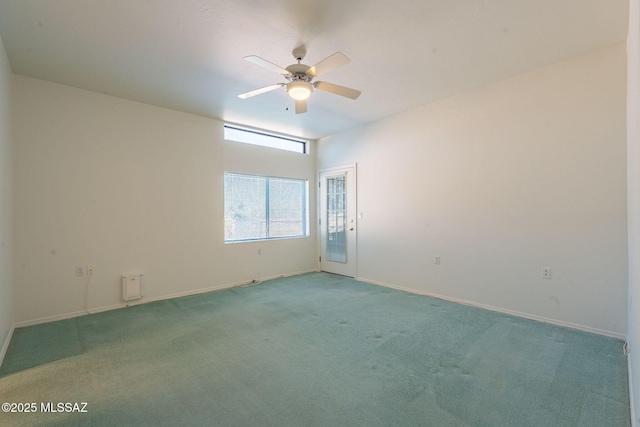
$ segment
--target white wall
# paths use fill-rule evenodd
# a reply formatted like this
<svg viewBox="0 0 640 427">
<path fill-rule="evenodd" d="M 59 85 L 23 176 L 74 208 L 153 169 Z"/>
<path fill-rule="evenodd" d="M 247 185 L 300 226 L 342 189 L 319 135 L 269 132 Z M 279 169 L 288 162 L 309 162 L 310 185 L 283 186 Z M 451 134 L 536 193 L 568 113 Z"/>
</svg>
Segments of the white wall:
<svg viewBox="0 0 640 427">
<path fill-rule="evenodd" d="M 358 275 L 359 279 L 461 300 L 622 337 L 626 336 L 627 266 L 626 216 L 625 45 L 614 46 L 406 112 L 366 126 L 318 141 L 318 169 L 358 162 L 358 210 L 364 215 L 358 222 Z M 552 280 L 541 279 L 542 267 L 552 267 Z M 434 265 L 434 256 L 441 256 L 441 266 Z"/>
<path fill-rule="evenodd" d="M 640 249 L 640 105 L 640 0 L 630 0 L 630 10 L 629 33 L 627 44 L 628 59 L 627 86 L 627 127 L 628 149 L 627 159 L 628 177 L 628 210 L 629 232 L 628 236 L 629 278 L 628 318 L 629 326 L 629 343 L 631 352 L 629 356 L 632 417 L 633 426 L 640 423 L 640 309 L 638 305 L 640 301 Z"/>
<path fill-rule="evenodd" d="M 229 170 L 306 178 L 315 183 L 314 157 L 222 141 L 223 122 L 169 110 L 16 75 L 14 79 L 15 123 L 15 324 L 20 325 L 80 314 L 84 309 L 84 290 L 86 277 L 75 277 L 75 266 L 93 264 L 96 270 L 89 283 L 88 306 L 91 311 L 121 305 L 121 273 L 143 271 L 145 280 L 145 301 L 220 287 L 257 278 L 315 270 L 316 237 L 256 243 L 224 245 L 223 214 L 223 171 Z"/>
<path fill-rule="evenodd" d="M 0 38 L 0 364 L 6 351 L 12 330 L 14 319 L 13 276 L 13 168 L 11 130 L 12 84 L 12 73 L 2 40 Z"/>
</svg>

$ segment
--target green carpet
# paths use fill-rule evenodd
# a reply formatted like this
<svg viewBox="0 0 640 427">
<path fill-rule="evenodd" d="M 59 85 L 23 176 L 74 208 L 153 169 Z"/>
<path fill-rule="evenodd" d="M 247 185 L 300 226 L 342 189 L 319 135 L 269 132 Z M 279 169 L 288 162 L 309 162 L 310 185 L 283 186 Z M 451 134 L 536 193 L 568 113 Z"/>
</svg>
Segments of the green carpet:
<svg viewBox="0 0 640 427">
<path fill-rule="evenodd" d="M 330 274 L 314 273 L 265 282 L 259 285 L 151 303 L 17 330 L 0 373 L 0 401 L 5 402 L 35 402 L 39 411 L 35 413 L 0 413 L 0 425 L 75 426 L 459 426 L 630 426 L 626 357 L 622 341 L 362 283 Z M 41 413 L 40 402 L 87 402 L 86 413 Z M 33 353 L 58 353 L 55 359 L 41 359 L 35 367 Z M 53 330 L 62 340 L 48 338 Z M 76 343 L 65 342 L 73 336 Z"/>
<path fill-rule="evenodd" d="M 0 376 L 19 371 L 68 357 L 79 355 L 81 351 L 75 319 L 67 319 L 31 327 L 19 328 L 15 330 L 3 363 L 0 367 Z"/>
</svg>

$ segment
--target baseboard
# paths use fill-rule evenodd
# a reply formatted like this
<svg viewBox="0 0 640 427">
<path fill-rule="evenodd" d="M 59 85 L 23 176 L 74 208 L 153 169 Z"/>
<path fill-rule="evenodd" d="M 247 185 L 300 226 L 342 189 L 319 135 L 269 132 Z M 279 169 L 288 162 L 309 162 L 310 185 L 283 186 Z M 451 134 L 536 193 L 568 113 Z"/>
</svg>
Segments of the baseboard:
<svg viewBox="0 0 640 427">
<path fill-rule="evenodd" d="M 29 326 L 63 320 L 80 316 L 88 314 L 85 310 L 80 311 L 51 316 L 30 320 L 18 322 L 15 323 L 15 328 L 19 328 Z"/>
<path fill-rule="evenodd" d="M 15 325 L 12 325 L 9 330 L 9 331 L 0 351 L 0 366 L 1 366 L 3 362 L 10 343 L 15 329 Z"/>
<path fill-rule="evenodd" d="M 237 282 L 213 286 L 214 287 L 203 288 L 195 290 L 176 293 L 168 295 L 141 300 L 137 300 L 141 302 L 131 301 L 115 308 L 126 306 L 130 306 L 144 303 L 188 296 L 193 295 L 224 290 L 240 286 L 246 286 L 252 284 L 254 280 L 246 280 Z M 256 279 L 255 281 L 260 282 L 274 279 L 287 277 L 310 273 L 311 272 L 315 272 L 315 270 L 306 270 L 302 271 L 275 275 Z M 109 310 L 114 308 L 107 308 L 102 310 L 96 309 L 91 310 L 92 313 Z"/>
<path fill-rule="evenodd" d="M 488 305 L 457 298 L 433 293 L 416 289 L 395 285 L 361 277 L 357 277 L 356 280 L 376 285 L 421 295 L 427 296 L 461 304 L 475 307 L 532 320 L 581 331 L 618 339 L 626 341 L 627 337 L 623 334 L 582 325 L 544 317 Z"/>
<path fill-rule="evenodd" d="M 15 328 L 30 326 L 77 317 L 89 314 L 93 314 L 136 305 L 175 298 L 211 292 L 224 290 L 239 286 L 245 286 L 255 282 L 252 280 L 246 280 L 237 282 L 218 285 L 210 287 L 197 289 L 149 298 L 144 298 L 137 300 L 129 301 L 107 306 L 92 308 L 87 311 L 79 311 L 19 322 L 15 324 Z M 273 279 L 294 276 L 314 272 L 317 270 L 313 269 L 270 276 L 260 278 L 259 281 L 264 281 Z"/>
<path fill-rule="evenodd" d="M 627 354 L 628 370 L 628 377 L 629 391 L 630 411 L 631 427 L 637 427 L 635 412 L 634 401 L 635 403 L 634 396 L 633 379 L 633 375 L 631 363 L 631 358 Z"/>
</svg>

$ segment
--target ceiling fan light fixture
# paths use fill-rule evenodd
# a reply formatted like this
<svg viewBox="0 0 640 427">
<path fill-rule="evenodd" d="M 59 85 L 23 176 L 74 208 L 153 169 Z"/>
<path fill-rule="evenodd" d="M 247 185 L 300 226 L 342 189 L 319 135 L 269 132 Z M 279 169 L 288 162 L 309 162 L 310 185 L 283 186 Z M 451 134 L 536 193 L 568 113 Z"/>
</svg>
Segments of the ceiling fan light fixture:
<svg viewBox="0 0 640 427">
<path fill-rule="evenodd" d="M 315 78 L 350 62 L 344 54 L 337 52 L 324 59 L 311 67 L 300 63 L 306 52 L 303 46 L 293 50 L 294 59 L 298 60 L 296 64 L 292 64 L 284 68 L 254 55 L 247 56 L 243 59 L 282 75 L 289 83 L 277 83 L 237 95 L 242 99 L 245 99 L 281 88 L 285 86 L 288 94 L 295 102 L 295 110 L 296 114 L 306 113 L 307 109 L 307 100 L 315 89 L 355 100 L 362 93 L 358 90 L 322 81 L 313 82 Z"/>
<path fill-rule="evenodd" d="M 301 101 L 306 99 L 310 96 L 313 89 L 313 85 L 305 81 L 301 80 L 295 80 L 287 85 L 287 91 L 290 96 L 295 100 Z"/>
</svg>

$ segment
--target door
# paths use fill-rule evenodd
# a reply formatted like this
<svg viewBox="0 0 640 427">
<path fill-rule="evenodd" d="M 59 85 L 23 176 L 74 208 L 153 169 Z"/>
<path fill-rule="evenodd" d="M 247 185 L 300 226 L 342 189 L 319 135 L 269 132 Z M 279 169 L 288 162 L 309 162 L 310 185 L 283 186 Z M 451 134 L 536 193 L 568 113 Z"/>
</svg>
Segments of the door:
<svg viewBox="0 0 640 427">
<path fill-rule="evenodd" d="M 356 277 L 357 230 L 356 215 L 356 164 L 321 171 L 319 176 L 320 188 L 320 205 L 319 220 L 321 249 L 320 256 L 320 270 L 350 277 Z"/>
</svg>

